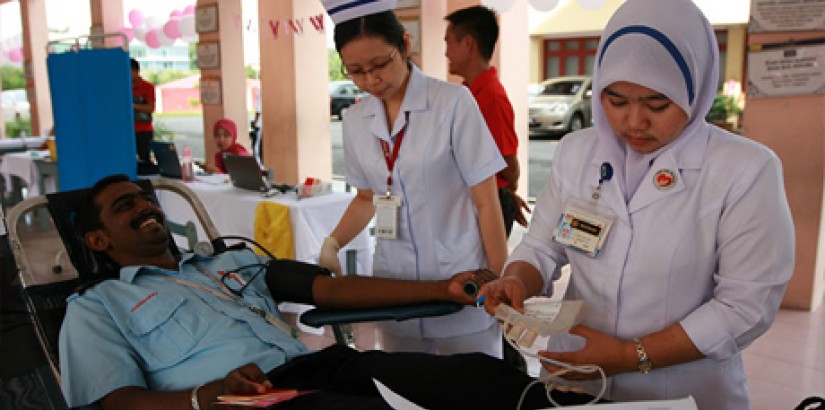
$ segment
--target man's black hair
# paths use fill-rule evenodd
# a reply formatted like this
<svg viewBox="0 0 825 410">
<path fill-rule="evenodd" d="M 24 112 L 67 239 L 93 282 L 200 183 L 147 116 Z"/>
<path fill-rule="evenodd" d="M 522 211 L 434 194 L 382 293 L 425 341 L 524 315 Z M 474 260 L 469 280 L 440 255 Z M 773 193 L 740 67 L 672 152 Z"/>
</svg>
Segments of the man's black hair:
<svg viewBox="0 0 825 410">
<path fill-rule="evenodd" d="M 131 182 L 127 176 L 122 174 L 113 174 L 98 181 L 89 189 L 77 214 L 74 225 L 79 240 L 85 249 L 85 234 L 103 228 L 100 216 L 103 207 L 96 203 L 96 199 L 103 190 L 116 183 Z M 79 294 L 83 294 L 86 290 L 105 280 L 117 278 L 118 265 L 108 257 L 105 253 L 92 251 L 86 247 L 86 253 L 84 257 L 89 265 L 93 267 L 91 272 L 78 272 L 83 281 L 76 290 Z"/>
<path fill-rule="evenodd" d="M 473 37 L 478 45 L 479 53 L 488 62 L 492 57 L 499 34 L 499 26 L 494 11 L 484 6 L 473 6 L 467 8 L 456 10 L 444 18 L 452 24 L 452 30 L 454 35 L 458 40 L 462 39 L 465 35 L 469 35 Z"/>
<path fill-rule="evenodd" d="M 112 184 L 123 182 L 130 182 L 130 180 L 126 175 L 120 174 L 116 174 L 105 177 L 94 184 L 89 190 L 80 209 L 79 210 L 75 226 L 80 236 L 83 237 L 88 233 L 103 228 L 100 216 L 102 207 L 96 203 L 97 196 L 105 189 Z"/>
<path fill-rule="evenodd" d="M 372 14 L 342 22 L 336 25 L 334 31 L 334 39 L 336 50 L 340 53 L 341 49 L 352 40 L 364 36 L 370 36 L 381 37 L 389 44 L 394 46 L 402 52 L 406 51 L 405 49 L 404 36 L 405 30 L 395 14 L 391 11 Z"/>
<path fill-rule="evenodd" d="M 140 66 L 139 62 L 135 59 L 134 58 L 130 58 L 131 70 L 140 70 Z"/>
</svg>

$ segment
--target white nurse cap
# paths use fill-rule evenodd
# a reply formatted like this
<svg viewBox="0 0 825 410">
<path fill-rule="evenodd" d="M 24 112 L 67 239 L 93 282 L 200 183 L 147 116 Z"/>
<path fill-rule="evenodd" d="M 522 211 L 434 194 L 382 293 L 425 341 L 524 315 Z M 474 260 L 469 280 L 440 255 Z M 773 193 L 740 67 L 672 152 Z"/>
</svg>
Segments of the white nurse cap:
<svg viewBox="0 0 825 410">
<path fill-rule="evenodd" d="M 321 0 L 332 21 L 336 24 L 353 19 L 368 15 L 395 9 L 396 4 L 396 0 Z"/>
</svg>

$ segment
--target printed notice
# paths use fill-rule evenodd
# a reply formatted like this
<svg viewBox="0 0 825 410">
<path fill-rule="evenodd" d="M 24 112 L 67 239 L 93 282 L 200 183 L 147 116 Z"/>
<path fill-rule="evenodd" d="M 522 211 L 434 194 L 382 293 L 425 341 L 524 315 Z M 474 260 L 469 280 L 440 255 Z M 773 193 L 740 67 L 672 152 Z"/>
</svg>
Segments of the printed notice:
<svg viewBox="0 0 825 410">
<path fill-rule="evenodd" d="M 819 44 L 810 46 L 785 47 L 753 52 L 748 54 L 748 84 L 747 93 L 749 98 L 755 98 L 777 96 L 825 94 L 825 44 Z"/>
<path fill-rule="evenodd" d="M 781 32 L 804 31 L 818 31 L 825 27 L 825 0 L 751 0 L 751 18 L 748 28 L 749 32 Z"/>
</svg>

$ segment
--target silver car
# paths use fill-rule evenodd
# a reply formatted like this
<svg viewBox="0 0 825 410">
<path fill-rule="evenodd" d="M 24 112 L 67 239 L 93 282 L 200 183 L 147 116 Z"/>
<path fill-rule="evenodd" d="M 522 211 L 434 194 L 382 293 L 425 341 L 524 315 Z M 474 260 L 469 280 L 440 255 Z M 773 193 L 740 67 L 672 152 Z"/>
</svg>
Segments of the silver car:
<svg viewBox="0 0 825 410">
<path fill-rule="evenodd" d="M 577 130 L 592 125 L 591 109 L 592 87 L 590 76 L 563 76 L 541 82 L 541 90 L 539 94 L 531 99 L 529 103 L 529 127 L 531 135 L 546 134 L 559 137 L 568 132 Z"/>
</svg>

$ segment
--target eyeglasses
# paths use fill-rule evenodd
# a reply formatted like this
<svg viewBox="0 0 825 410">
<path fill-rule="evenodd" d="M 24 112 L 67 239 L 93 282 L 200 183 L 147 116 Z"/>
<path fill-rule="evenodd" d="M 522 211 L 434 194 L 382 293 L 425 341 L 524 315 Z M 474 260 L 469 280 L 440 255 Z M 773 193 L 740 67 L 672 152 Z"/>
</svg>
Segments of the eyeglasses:
<svg viewBox="0 0 825 410">
<path fill-rule="evenodd" d="M 394 49 L 384 61 L 373 64 L 371 68 L 367 69 L 358 68 L 350 69 L 343 65 L 341 66 L 342 74 L 349 79 L 356 81 L 362 81 L 370 74 L 375 77 L 382 75 L 384 69 L 388 67 L 393 60 L 399 49 Z"/>
</svg>

